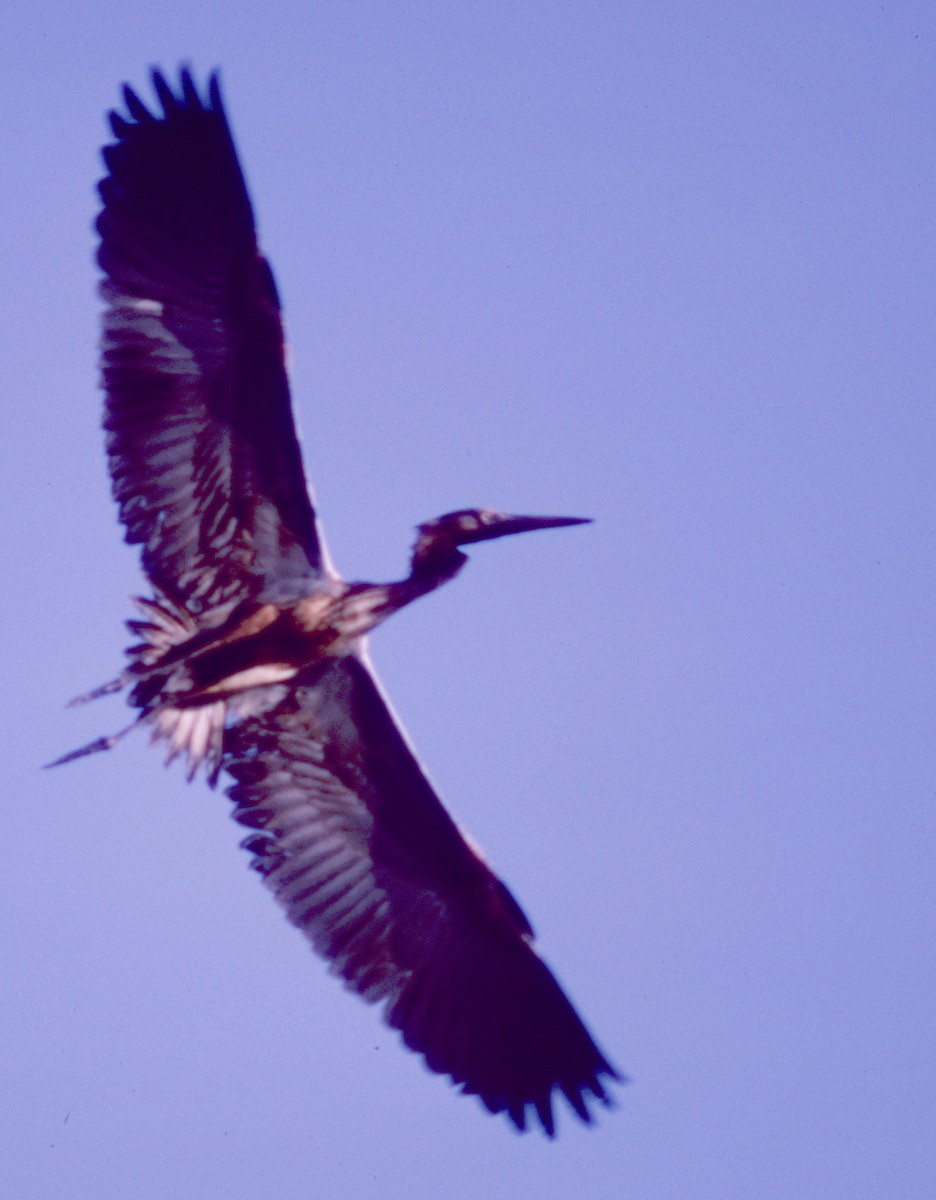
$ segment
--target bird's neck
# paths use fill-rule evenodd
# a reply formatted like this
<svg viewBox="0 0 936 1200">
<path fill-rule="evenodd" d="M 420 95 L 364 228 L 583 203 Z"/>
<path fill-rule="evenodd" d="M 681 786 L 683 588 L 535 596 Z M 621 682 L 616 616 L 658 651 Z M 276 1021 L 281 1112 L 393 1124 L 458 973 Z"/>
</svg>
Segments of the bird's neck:
<svg viewBox="0 0 936 1200">
<path fill-rule="evenodd" d="M 413 599 L 430 592 L 455 577 L 467 561 L 467 556 L 456 547 L 448 545 L 431 544 L 427 545 L 417 543 L 412 555 L 410 575 L 399 585 L 409 590 Z"/>
<path fill-rule="evenodd" d="M 434 590 L 457 574 L 468 557 L 455 548 L 437 547 L 428 552 L 414 553 L 410 573 L 406 578 L 387 584 L 358 583 L 346 585 L 339 596 L 322 600 L 310 597 L 300 603 L 299 624 L 321 642 L 327 635 L 333 635 L 331 653 L 349 639 L 364 636 L 394 613 L 420 597 Z"/>
</svg>

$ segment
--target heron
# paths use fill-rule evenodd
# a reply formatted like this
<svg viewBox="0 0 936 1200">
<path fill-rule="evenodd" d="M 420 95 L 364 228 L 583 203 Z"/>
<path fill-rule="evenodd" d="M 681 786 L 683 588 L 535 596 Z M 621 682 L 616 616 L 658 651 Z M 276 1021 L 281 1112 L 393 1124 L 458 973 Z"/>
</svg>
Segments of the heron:
<svg viewBox="0 0 936 1200">
<path fill-rule="evenodd" d="M 554 1135 L 553 1094 L 563 1095 L 582 1122 L 591 1123 L 596 1104 L 611 1105 L 610 1081 L 620 1080 L 534 945 L 533 927 L 510 891 L 449 814 L 424 772 L 372 669 L 366 635 L 393 613 L 455 577 L 466 561 L 465 547 L 516 533 L 579 525 L 583 518 L 520 516 L 480 508 L 455 511 L 419 525 L 407 577 L 387 584 L 345 582 L 332 565 L 305 479 L 287 379 L 280 302 L 271 269 L 258 247 L 253 211 L 214 72 L 202 92 L 186 67 L 175 84 L 153 70 L 154 105 L 124 85 L 122 111 L 112 111 L 97 225 L 103 301 L 101 360 L 108 467 L 126 541 L 141 548 L 141 565 L 153 594 L 136 600 L 141 615 L 127 624 L 136 639 L 123 672 L 76 702 L 124 690 L 137 715 L 132 725 L 56 760 L 55 766 L 113 746 L 129 730 L 144 724 L 170 760 L 183 758 L 190 781 L 201 769 L 213 786 L 225 770 L 234 818 L 250 831 L 241 845 L 285 912 L 350 990 L 383 1007 L 384 1018 L 428 1066 L 522 1130 L 536 1125 Z"/>
</svg>

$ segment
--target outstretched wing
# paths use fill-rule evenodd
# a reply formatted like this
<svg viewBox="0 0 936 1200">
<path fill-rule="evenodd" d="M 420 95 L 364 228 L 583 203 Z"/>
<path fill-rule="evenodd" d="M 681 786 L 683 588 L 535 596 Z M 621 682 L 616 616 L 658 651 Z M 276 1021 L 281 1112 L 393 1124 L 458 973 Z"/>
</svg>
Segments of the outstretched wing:
<svg viewBox="0 0 936 1200">
<path fill-rule="evenodd" d="M 177 95 L 157 71 L 152 80 L 163 112 L 151 113 L 129 87 L 124 89 L 125 114 L 110 114 L 116 141 L 102 151 L 109 174 L 100 182 L 99 263 L 105 274 L 102 361 L 106 403 L 105 427 L 113 488 L 129 543 L 141 543 L 143 567 L 157 590 L 196 616 L 233 600 L 291 597 L 312 577 L 329 570 L 306 486 L 290 405 L 279 302 L 270 267 L 258 251 L 252 210 L 214 75 L 203 100 L 186 70 Z"/>
<path fill-rule="evenodd" d="M 601 1077 L 618 1078 L 532 944 L 532 928 L 508 890 L 465 840 L 439 800 L 397 726 L 371 673 L 359 659 L 348 656 L 307 667 L 276 705 L 228 729 L 224 766 L 238 782 L 229 789 L 237 820 L 256 831 L 243 844 L 255 855 L 253 863 L 290 917 L 350 987 L 370 1001 L 386 1001 L 386 1018 L 434 1071 L 450 1076 L 494 1112 L 504 1112 L 523 1130 L 531 1105 L 548 1134 L 553 1134 L 552 1091 L 561 1091 L 583 1121 L 590 1121 L 589 1098 L 609 1103 Z"/>
</svg>

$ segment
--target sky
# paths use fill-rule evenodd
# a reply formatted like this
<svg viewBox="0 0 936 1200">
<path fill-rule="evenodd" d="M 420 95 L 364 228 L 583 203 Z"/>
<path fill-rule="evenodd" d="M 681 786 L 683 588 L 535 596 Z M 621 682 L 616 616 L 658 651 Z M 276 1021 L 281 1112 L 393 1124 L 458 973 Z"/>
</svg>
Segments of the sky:
<svg viewBox="0 0 936 1200">
<path fill-rule="evenodd" d="M 15 1200 L 471 1198 L 922 1200 L 935 1193 L 933 535 L 936 230 L 936 13 L 925 3 L 783 3 L 335 2 L 37 3 L 7 13 L 0 50 L 5 447 L 0 492 L 9 565 L 3 632 L 4 867 L 0 881 L 0 1162 Z M 190 785 L 137 735 L 111 753 L 44 773 L 41 764 L 128 720 L 119 698 L 68 711 L 66 700 L 115 674 L 141 577 L 109 499 L 100 428 L 93 222 L 105 117 L 126 80 L 149 96 L 148 70 L 190 63 L 199 79 L 220 66 L 227 107 L 287 319 L 297 420 L 333 557 L 347 578 L 400 577 L 415 523 L 461 506 L 591 516 L 595 524 L 479 546 L 459 580 L 397 616 L 372 639 L 372 658 L 435 783 L 531 915 L 543 951 L 607 1054 L 632 1080 L 590 1129 L 563 1110 L 557 1140 L 515 1132 L 424 1069 L 372 1010 L 342 990 L 250 873 L 224 793 Z"/>
</svg>

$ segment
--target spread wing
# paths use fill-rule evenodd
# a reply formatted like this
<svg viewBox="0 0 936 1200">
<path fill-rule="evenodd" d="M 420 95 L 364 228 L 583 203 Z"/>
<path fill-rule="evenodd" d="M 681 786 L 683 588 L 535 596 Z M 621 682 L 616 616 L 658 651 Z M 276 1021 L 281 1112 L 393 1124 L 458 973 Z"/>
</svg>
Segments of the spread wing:
<svg viewBox="0 0 936 1200">
<path fill-rule="evenodd" d="M 113 488 L 129 543 L 141 543 L 143 567 L 157 590 L 196 616 L 233 600 L 293 597 L 310 578 L 330 569 L 316 529 L 291 412 L 278 296 L 269 266 L 258 251 L 252 211 L 215 78 L 211 79 L 206 100 L 200 97 L 188 71 L 183 71 L 178 95 L 156 71 L 152 80 L 163 112 L 151 113 L 129 87 L 124 89 L 125 114 L 110 114 L 115 141 L 103 150 L 108 173 L 99 186 L 104 208 L 98 220 L 104 301 L 102 367 L 106 399 L 105 427 Z"/>
<path fill-rule="evenodd" d="M 437 797 L 392 716 L 373 676 L 360 660 L 350 657 L 325 661 L 305 669 L 277 704 L 227 730 L 225 766 L 237 782 L 229 789 L 237 820 L 256 831 L 244 841 L 259 872 L 289 916 L 352 989 L 371 1001 L 386 1001 L 386 1019 L 435 1072 L 447 1074 L 494 1112 L 504 1112 L 523 1130 L 531 1105 L 548 1134 L 553 1134 L 552 1091 L 561 1091 L 583 1121 L 590 1121 L 589 1098 L 609 1103 L 601 1077 L 618 1078 L 532 944 L 532 928 L 508 890 L 467 843 Z"/>
</svg>

